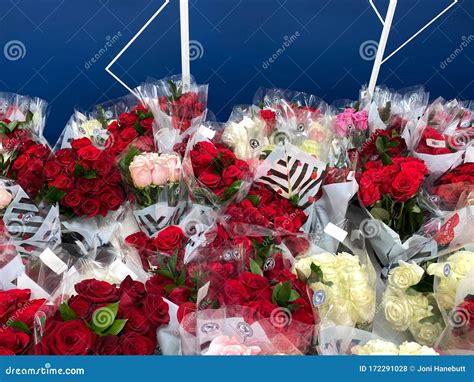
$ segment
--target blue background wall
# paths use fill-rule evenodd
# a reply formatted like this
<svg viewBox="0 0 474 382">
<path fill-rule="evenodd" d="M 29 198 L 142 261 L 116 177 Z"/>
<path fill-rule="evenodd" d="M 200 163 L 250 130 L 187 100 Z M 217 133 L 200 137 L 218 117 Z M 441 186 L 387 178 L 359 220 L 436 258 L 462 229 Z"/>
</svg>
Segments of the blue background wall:
<svg viewBox="0 0 474 382">
<path fill-rule="evenodd" d="M 198 55 L 192 63 L 192 74 L 201 82 L 210 83 L 209 106 L 219 119 L 226 120 L 233 104 L 250 102 L 258 86 L 275 86 L 314 93 L 330 102 L 342 98 L 356 98 L 361 85 L 368 81 L 373 61 L 360 54 L 360 49 L 367 41 L 379 39 L 382 26 L 367 0 L 190 0 L 191 39 L 197 41 Z M 107 65 L 162 4 L 164 0 L 0 0 L 0 90 L 40 96 L 51 102 L 51 110 L 46 129 L 46 137 L 51 141 L 55 141 L 75 106 L 86 108 L 96 103 L 121 96 L 127 91 L 103 70 Z M 460 0 L 455 6 L 383 66 L 378 81 L 396 89 L 424 83 L 434 97 L 474 99 L 473 67 L 474 59 L 474 0 Z M 111 69 L 132 88 L 149 76 L 160 78 L 180 72 L 179 25 L 179 0 L 172 1 Z M 386 53 L 392 51 L 452 2 L 452 0 L 400 0 Z M 270 65 L 264 64 L 281 46 L 287 38 L 295 41 Z M 108 42 L 113 46 L 92 65 L 85 64 Z M 12 41 L 20 42 L 20 54 L 14 57 L 5 51 Z M 375 0 L 384 15 L 389 0 Z M 460 52 L 456 53 L 463 41 L 471 41 Z M 455 56 L 451 63 L 442 64 L 451 54 Z"/>
</svg>

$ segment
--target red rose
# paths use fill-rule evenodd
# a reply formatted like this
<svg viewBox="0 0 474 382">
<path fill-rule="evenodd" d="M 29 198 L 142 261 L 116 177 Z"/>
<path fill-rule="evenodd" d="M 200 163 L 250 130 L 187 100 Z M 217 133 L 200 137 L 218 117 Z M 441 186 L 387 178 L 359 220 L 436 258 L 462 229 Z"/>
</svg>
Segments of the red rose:
<svg viewBox="0 0 474 382">
<path fill-rule="evenodd" d="M 149 294 L 158 295 L 163 295 L 166 293 L 164 289 L 164 286 L 173 284 L 173 281 L 170 279 L 160 275 L 153 275 L 148 281 L 147 279 L 145 286 L 146 290 Z"/>
<path fill-rule="evenodd" d="M 237 280 L 227 280 L 224 285 L 224 290 L 221 296 L 219 296 L 223 303 L 227 305 L 242 305 L 248 301 L 246 300 L 250 297 L 244 285 L 243 285 Z"/>
<path fill-rule="evenodd" d="M 274 304 L 269 301 L 265 300 L 261 300 L 257 301 L 253 301 L 248 304 L 248 307 L 252 309 L 254 314 L 253 319 L 258 320 L 264 318 L 268 318 L 277 313 L 284 312 L 278 305 Z"/>
<path fill-rule="evenodd" d="M 57 151 L 55 155 L 56 161 L 60 164 L 64 166 L 66 166 L 74 162 L 75 160 L 75 155 L 72 149 L 61 149 Z"/>
<path fill-rule="evenodd" d="M 15 354 L 21 354 L 27 347 L 31 338 L 27 334 L 13 329 L 9 327 L 6 329 L 0 328 L 0 349 L 3 349 L 5 351 L 10 351 Z"/>
<path fill-rule="evenodd" d="M 183 242 L 186 237 L 185 233 L 180 227 L 176 226 L 169 226 L 160 231 L 153 241 L 152 245 L 157 248 L 160 252 L 168 254 L 173 254 L 177 250 L 181 249 L 183 246 Z"/>
<path fill-rule="evenodd" d="M 12 165 L 12 170 L 17 171 L 23 168 L 28 164 L 30 160 L 30 156 L 29 155 L 25 153 L 26 154 L 22 154 L 15 159 Z"/>
<path fill-rule="evenodd" d="M 177 312 L 177 319 L 183 329 L 188 332 L 195 335 L 196 331 L 196 313 L 197 308 L 195 303 L 187 302 L 180 305 Z"/>
<path fill-rule="evenodd" d="M 76 185 L 77 189 L 85 193 L 97 193 L 99 190 L 101 186 L 99 181 L 100 180 L 96 179 L 78 178 L 76 181 Z"/>
<path fill-rule="evenodd" d="M 27 301 L 12 314 L 12 317 L 14 317 L 15 321 L 19 321 L 25 323 L 29 328 L 33 328 L 34 318 L 36 313 L 43 305 L 47 301 L 44 299 L 37 299 L 33 300 Z"/>
<path fill-rule="evenodd" d="M 239 275 L 239 281 L 249 290 L 253 292 L 267 288 L 269 284 L 268 280 L 264 277 L 250 272 L 245 272 Z"/>
<path fill-rule="evenodd" d="M 75 139 L 71 141 L 71 146 L 73 150 L 77 151 L 83 148 L 88 146 L 92 146 L 92 141 L 88 138 L 87 138 L 83 137 L 85 138 Z"/>
<path fill-rule="evenodd" d="M 182 116 L 173 116 L 172 118 L 172 122 L 173 128 L 180 131 L 180 132 L 184 132 L 189 129 L 190 125 L 191 127 L 191 122 L 189 119 L 181 117 Z"/>
<path fill-rule="evenodd" d="M 225 186 L 229 186 L 235 181 L 242 178 L 243 176 L 242 172 L 240 168 L 234 165 L 230 165 L 223 170 L 222 175 L 223 183 Z"/>
<path fill-rule="evenodd" d="M 61 166 L 57 163 L 54 161 L 50 161 L 48 162 L 47 162 L 44 168 L 44 175 L 47 180 L 50 180 L 58 176 L 61 171 Z"/>
<path fill-rule="evenodd" d="M 153 355 L 155 351 L 156 344 L 149 338 L 136 333 L 130 332 L 123 335 L 120 340 L 121 352 L 124 355 Z"/>
<path fill-rule="evenodd" d="M 53 186 L 60 190 L 64 191 L 68 191 L 72 188 L 73 184 L 72 180 L 68 177 L 63 175 L 59 175 L 58 177 L 49 183 L 50 188 L 51 187 Z"/>
<path fill-rule="evenodd" d="M 75 285 L 75 289 L 77 293 L 89 301 L 96 303 L 110 303 L 115 302 L 119 300 L 119 296 L 120 290 L 113 285 L 104 281 L 92 279 L 81 281 L 81 282 Z"/>
<path fill-rule="evenodd" d="M 148 321 L 146 316 L 142 314 L 139 310 L 134 307 L 130 307 L 127 311 L 124 316 L 127 320 L 127 322 L 124 328 L 124 333 L 130 332 L 134 332 L 140 334 L 144 334 L 150 330 L 150 324 Z"/>
<path fill-rule="evenodd" d="M 123 113 L 119 115 L 118 119 L 119 123 L 124 125 L 127 126 L 134 125 L 138 120 L 138 116 L 134 113 Z"/>
<path fill-rule="evenodd" d="M 90 301 L 85 299 L 82 295 L 76 295 L 69 298 L 68 302 L 68 306 L 72 309 L 78 318 L 87 320 L 90 319 L 92 312 L 92 305 Z"/>
<path fill-rule="evenodd" d="M 364 174 L 363 174 L 359 183 L 359 188 L 358 192 L 360 200 L 365 207 L 369 207 L 381 199 L 381 195 L 378 186 L 374 183 L 372 179 Z"/>
<path fill-rule="evenodd" d="M 92 164 L 93 169 L 94 169 L 99 176 L 103 176 L 107 174 L 108 174 L 112 167 L 114 162 L 113 163 L 114 160 L 111 155 L 106 152 L 102 152 L 102 153 L 99 159 Z"/>
<path fill-rule="evenodd" d="M 50 149 L 45 145 L 39 144 L 35 144 L 35 145 L 31 147 L 29 151 L 32 151 L 32 155 L 39 159 L 45 160 L 50 154 Z"/>
<path fill-rule="evenodd" d="M 179 287 L 174 289 L 169 293 L 168 298 L 169 300 L 177 305 L 180 305 L 186 302 L 188 302 L 190 296 L 190 292 L 188 288 Z"/>
<path fill-rule="evenodd" d="M 206 186 L 211 189 L 214 189 L 219 185 L 221 178 L 218 174 L 215 174 L 208 170 L 203 171 L 199 176 L 199 180 Z"/>
<path fill-rule="evenodd" d="M 72 208 L 74 208 L 81 204 L 82 198 L 81 193 L 77 190 L 73 190 L 66 194 L 62 200 L 62 204 L 67 207 Z"/>
<path fill-rule="evenodd" d="M 151 129 L 152 125 L 153 125 L 154 119 L 152 118 L 146 118 L 140 121 L 140 123 L 141 127 L 146 131 L 150 129 Z"/>
<path fill-rule="evenodd" d="M 157 326 L 168 323 L 170 318 L 168 313 L 169 309 L 168 304 L 164 301 L 162 297 L 158 295 L 152 295 L 148 294 L 145 298 L 143 302 L 143 314 L 148 318 L 149 322 Z"/>
<path fill-rule="evenodd" d="M 134 281 L 130 276 L 127 276 L 120 285 L 120 294 L 121 292 L 120 301 L 120 308 L 127 307 L 138 304 L 143 298 L 145 294 L 145 288 L 144 284 L 138 281 Z"/>
<path fill-rule="evenodd" d="M 93 348 L 93 353 L 96 355 L 118 355 L 121 349 L 118 336 L 109 335 L 107 336 L 99 336 L 96 341 Z"/>
<path fill-rule="evenodd" d="M 54 355 L 86 355 L 90 353 L 97 336 L 80 320 L 71 320 L 64 322 L 55 322 L 50 329 L 44 334 L 43 341 L 51 354 Z"/>
<path fill-rule="evenodd" d="M 82 215 L 85 215 L 90 218 L 95 216 L 99 214 L 100 212 L 100 206 L 101 208 L 99 201 L 89 198 L 85 200 L 84 200 L 81 206 L 80 205 L 80 210 Z"/>
<path fill-rule="evenodd" d="M 414 170 L 406 170 L 408 171 L 403 171 L 396 175 L 392 182 L 390 196 L 396 201 L 400 202 L 404 202 L 408 200 L 413 197 L 417 193 L 419 188 L 423 182 L 424 178 L 418 171 Z"/>
<path fill-rule="evenodd" d="M 129 142 L 133 141 L 139 135 L 135 128 L 131 127 L 127 127 L 122 131 L 120 136 L 124 141 Z"/>
<path fill-rule="evenodd" d="M 121 197 L 114 192 L 110 190 L 106 190 L 100 197 L 100 201 L 103 207 L 109 211 L 114 211 L 118 209 L 121 205 L 122 201 Z"/>
<path fill-rule="evenodd" d="M 128 236 L 125 238 L 125 242 L 130 245 L 137 249 L 141 250 L 147 248 L 148 240 L 148 236 L 143 232 L 138 232 Z"/>
</svg>

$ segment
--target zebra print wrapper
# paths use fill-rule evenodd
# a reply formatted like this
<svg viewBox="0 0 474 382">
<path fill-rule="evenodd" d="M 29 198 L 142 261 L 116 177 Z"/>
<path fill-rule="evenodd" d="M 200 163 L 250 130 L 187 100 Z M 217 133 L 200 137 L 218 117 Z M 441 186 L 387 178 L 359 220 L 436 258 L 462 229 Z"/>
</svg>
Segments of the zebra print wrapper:
<svg viewBox="0 0 474 382">
<path fill-rule="evenodd" d="M 174 151 L 173 147 L 178 144 L 182 143 L 189 134 L 197 129 L 206 118 L 208 112 L 207 108 L 208 88 L 207 84 L 203 85 L 197 84 L 193 78 L 190 79 L 190 83 L 186 86 L 183 82 L 181 76 L 172 76 L 164 79 L 157 80 L 150 78 L 137 89 L 138 93 L 152 112 L 156 122 L 153 127 L 155 140 L 157 144 L 160 153 L 170 153 Z M 196 95 L 188 102 L 179 102 L 182 96 L 186 96 L 192 94 Z"/>
<path fill-rule="evenodd" d="M 47 248 L 56 249 L 61 243 L 59 212 L 58 207 L 54 206 L 44 209 L 37 206 L 18 184 L 12 181 L 4 178 L 0 178 L 0 188 L 7 190 L 12 196 L 12 200 L 0 214 L 3 222 L 4 229 L 3 236 L 5 236 L 3 240 L 9 242 L 23 258 L 37 257 Z"/>
<path fill-rule="evenodd" d="M 316 201 L 318 192 L 321 186 L 326 167 L 325 163 L 302 151 L 292 144 L 286 142 L 278 144 L 260 165 L 257 169 L 254 179 L 255 182 L 266 184 L 281 196 L 291 200 L 295 201 L 298 206 L 306 212 L 313 204 Z"/>
</svg>

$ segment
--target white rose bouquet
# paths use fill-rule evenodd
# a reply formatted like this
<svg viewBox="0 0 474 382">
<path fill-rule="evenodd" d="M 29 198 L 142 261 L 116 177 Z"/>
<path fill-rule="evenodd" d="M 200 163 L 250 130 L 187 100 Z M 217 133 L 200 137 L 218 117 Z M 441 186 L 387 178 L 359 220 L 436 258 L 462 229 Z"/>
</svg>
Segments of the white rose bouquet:
<svg viewBox="0 0 474 382">
<path fill-rule="evenodd" d="M 354 346 L 352 349 L 352 354 L 357 355 L 440 355 L 433 348 L 418 344 L 419 343 L 406 341 L 401 344 L 402 345 L 397 346 L 391 342 L 382 340 L 374 339 L 376 340 L 371 340 L 366 343 L 367 344 Z"/>
<path fill-rule="evenodd" d="M 393 268 L 389 273 L 388 280 L 388 284 L 382 299 L 382 305 L 385 319 L 390 325 L 395 332 L 404 332 L 408 330 L 413 336 L 417 342 L 423 345 L 432 346 L 440 336 L 443 326 L 437 311 L 437 306 L 432 291 L 432 281 L 423 268 L 413 262 L 409 263 L 400 261 L 397 267 Z"/>
<path fill-rule="evenodd" d="M 374 270 L 370 261 L 362 261 L 359 257 L 346 252 L 341 252 L 337 254 L 324 252 L 297 259 L 292 270 L 301 279 L 307 282 L 313 294 L 313 304 L 319 311 L 319 315 L 322 322 L 333 323 L 337 325 L 365 327 L 371 324 L 374 318 L 376 298 L 374 279 Z"/>
</svg>

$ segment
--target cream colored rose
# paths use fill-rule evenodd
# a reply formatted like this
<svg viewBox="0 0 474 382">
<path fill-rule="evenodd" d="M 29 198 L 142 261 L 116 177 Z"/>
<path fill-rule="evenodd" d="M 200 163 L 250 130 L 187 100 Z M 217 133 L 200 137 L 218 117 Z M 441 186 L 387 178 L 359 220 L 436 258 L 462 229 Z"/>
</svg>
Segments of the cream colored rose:
<svg viewBox="0 0 474 382">
<path fill-rule="evenodd" d="M 351 349 L 351 353 L 357 355 L 398 355 L 399 353 L 398 349 L 396 345 L 390 342 L 377 339 L 368 341 L 365 345 L 359 345 L 355 346 Z"/>
<path fill-rule="evenodd" d="M 434 345 L 441 334 L 443 327 L 438 323 L 416 323 L 410 326 L 410 332 L 413 336 L 417 342 L 423 345 L 432 346 Z"/>
<path fill-rule="evenodd" d="M 6 208 L 11 202 L 13 198 L 12 194 L 6 189 L 0 188 L 0 210 L 2 210 Z"/>
<path fill-rule="evenodd" d="M 401 294 L 398 295 L 390 292 L 386 292 L 383 305 L 384 307 L 384 313 L 387 320 L 396 331 L 404 331 L 409 327 L 413 312 L 412 308 L 408 300 L 405 295 Z"/>
<path fill-rule="evenodd" d="M 440 355 L 433 348 L 418 344 L 419 343 L 404 341 L 399 347 L 399 355 Z"/>
<path fill-rule="evenodd" d="M 264 121 L 257 117 L 253 118 L 246 116 L 239 122 L 231 122 L 227 124 L 223 133 L 222 138 L 223 142 L 232 147 L 236 157 L 242 160 L 249 160 L 255 157 L 269 141 L 265 134 L 266 129 Z"/>
<path fill-rule="evenodd" d="M 96 119 L 92 119 L 86 121 L 80 125 L 80 128 L 81 132 L 89 137 L 92 137 L 98 134 L 96 133 L 104 128 L 103 127 L 101 123 Z"/>
<path fill-rule="evenodd" d="M 390 271 L 389 276 L 389 284 L 394 287 L 401 289 L 406 289 L 411 286 L 416 285 L 421 279 L 424 273 L 424 269 L 419 266 L 413 262 L 411 263 L 407 263 L 401 260 L 398 266 Z"/>
</svg>

